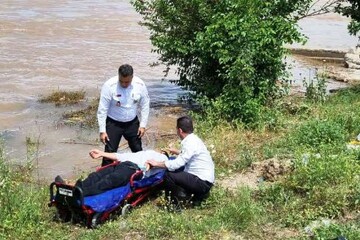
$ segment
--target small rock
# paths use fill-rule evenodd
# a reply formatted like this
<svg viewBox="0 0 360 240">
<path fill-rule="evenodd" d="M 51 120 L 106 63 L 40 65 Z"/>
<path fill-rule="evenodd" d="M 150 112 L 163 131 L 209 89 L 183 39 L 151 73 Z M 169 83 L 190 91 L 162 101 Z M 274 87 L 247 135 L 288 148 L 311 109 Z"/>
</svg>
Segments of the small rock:
<svg viewBox="0 0 360 240">
<path fill-rule="evenodd" d="M 355 69 L 360 69 L 360 47 L 356 47 L 356 49 L 349 52 L 345 54 L 344 59 L 348 68 Z"/>
</svg>

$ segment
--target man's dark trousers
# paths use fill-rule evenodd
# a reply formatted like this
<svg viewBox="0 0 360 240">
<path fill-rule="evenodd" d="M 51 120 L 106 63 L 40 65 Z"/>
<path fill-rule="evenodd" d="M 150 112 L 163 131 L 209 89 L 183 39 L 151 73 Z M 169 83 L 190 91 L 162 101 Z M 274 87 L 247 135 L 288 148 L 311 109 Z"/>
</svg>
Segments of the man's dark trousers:
<svg viewBox="0 0 360 240">
<path fill-rule="evenodd" d="M 137 135 L 140 123 L 137 117 L 131 121 L 127 122 L 119 122 L 107 117 L 106 122 L 106 132 L 110 140 L 105 144 L 105 152 L 117 152 L 122 135 L 128 142 L 130 148 L 132 152 L 142 151 L 142 145 L 141 138 Z M 102 166 L 104 166 L 112 163 L 113 161 L 107 158 L 103 158 L 102 162 Z"/>
<path fill-rule="evenodd" d="M 137 165 L 128 161 L 118 163 L 118 164 L 114 166 L 113 165 L 104 167 L 98 171 L 91 173 L 85 180 L 81 181 L 77 181 L 76 185 L 82 189 L 84 197 L 85 196 L 95 195 L 117 187 L 126 185 L 130 180 L 131 176 L 139 169 Z"/>
</svg>

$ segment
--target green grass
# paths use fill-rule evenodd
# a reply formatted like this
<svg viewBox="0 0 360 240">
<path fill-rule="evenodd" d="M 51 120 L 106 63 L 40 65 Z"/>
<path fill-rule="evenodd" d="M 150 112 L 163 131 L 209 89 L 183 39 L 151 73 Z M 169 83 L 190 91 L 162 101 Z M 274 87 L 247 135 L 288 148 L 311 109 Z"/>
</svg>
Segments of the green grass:
<svg viewBox="0 0 360 240">
<path fill-rule="evenodd" d="M 252 130 L 245 129 L 240 125 L 217 122 L 213 119 L 209 120 L 196 116 L 196 133 L 204 139 L 212 155 L 216 165 L 217 182 L 212 190 L 210 197 L 201 207 L 184 210 L 180 213 L 170 212 L 152 202 L 148 202 L 135 210 L 126 217 L 119 217 L 108 221 L 97 229 L 92 230 L 76 225 L 54 222 L 55 209 L 46 206 L 49 200 L 47 183 L 39 183 L 32 178 L 34 169 L 31 164 L 36 163 L 37 147 L 41 141 L 27 140 L 29 150 L 27 167 L 18 167 L 11 165 L 2 150 L 0 157 L 0 239 L 193 239 L 311 239 L 304 229 L 311 226 L 312 239 L 334 239 L 340 235 L 350 239 L 360 239 L 359 213 L 360 207 L 360 150 L 348 150 L 345 144 L 354 139 L 360 131 L 360 86 L 348 89 L 339 91 L 320 104 L 315 102 L 297 98 L 284 100 L 275 107 L 264 112 L 262 127 Z M 259 189 L 250 189 L 240 186 L 235 190 L 229 190 L 218 182 L 223 178 L 242 176 L 243 172 L 251 168 L 252 163 L 263 161 L 270 158 L 292 161 L 292 171 L 275 182 L 262 184 Z M 329 220 L 330 224 L 313 225 L 323 219 Z"/>
<path fill-rule="evenodd" d="M 253 202 L 251 196 L 251 190 L 240 187 L 235 193 L 227 191 L 223 189 L 214 187 L 212 195 L 205 205 L 199 208 L 183 210 L 181 213 L 175 213 L 156 207 L 150 204 L 141 209 L 137 210 L 127 218 L 128 227 L 133 231 L 142 233 L 144 238 L 149 239 L 166 239 L 170 238 L 183 239 L 218 239 L 220 233 L 232 236 L 241 236 L 245 230 L 248 230 L 261 222 L 261 214 L 263 210 L 261 206 Z"/>
</svg>

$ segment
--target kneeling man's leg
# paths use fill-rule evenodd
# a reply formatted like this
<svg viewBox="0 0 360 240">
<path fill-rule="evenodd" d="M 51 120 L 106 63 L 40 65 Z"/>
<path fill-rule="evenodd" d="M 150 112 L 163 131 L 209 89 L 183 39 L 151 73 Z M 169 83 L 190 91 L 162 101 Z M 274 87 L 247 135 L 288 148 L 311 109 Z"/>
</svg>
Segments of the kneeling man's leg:
<svg viewBox="0 0 360 240">
<path fill-rule="evenodd" d="M 170 191 L 175 195 L 179 195 L 179 194 L 183 188 L 188 194 L 194 194 L 194 197 L 197 198 L 207 195 L 211 188 L 211 184 L 209 184 L 205 181 L 202 180 L 196 176 L 192 174 L 185 172 L 166 172 L 164 178 L 164 187 L 166 191 Z"/>
</svg>

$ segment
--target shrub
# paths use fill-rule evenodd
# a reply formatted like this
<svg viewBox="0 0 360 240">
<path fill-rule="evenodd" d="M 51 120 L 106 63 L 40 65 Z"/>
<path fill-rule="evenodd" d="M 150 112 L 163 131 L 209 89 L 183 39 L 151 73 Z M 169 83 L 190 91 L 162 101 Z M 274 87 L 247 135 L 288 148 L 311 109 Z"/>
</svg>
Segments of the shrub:
<svg viewBox="0 0 360 240">
<path fill-rule="evenodd" d="M 355 35 L 360 31 L 360 6 L 358 0 L 347 0 L 346 2 L 350 3 L 348 4 L 341 4 L 340 2 L 336 10 L 340 13 L 347 17 L 351 17 L 351 21 L 348 26 L 348 31 L 349 29 L 350 34 Z"/>
<path fill-rule="evenodd" d="M 135 8 L 143 17 L 143 25 L 149 28 L 151 34 L 150 38 L 155 52 L 159 54 L 159 60 L 167 66 L 175 65 L 180 79 L 175 83 L 189 90 L 200 99 L 204 98 L 206 114 L 211 113 L 227 121 L 239 120 L 246 124 L 253 124 L 261 120 L 260 114 L 266 105 L 279 95 L 280 88 L 278 83 L 287 79 L 286 64 L 282 58 L 288 53 L 284 45 L 305 40 L 298 30 L 296 22 L 298 14 L 308 7 L 309 0 L 304 1 L 296 0 L 290 4 L 286 1 L 240 0 L 207 1 L 201 0 L 181 1 L 153 0 L 148 1 L 134 0 L 133 4 Z"/>
<path fill-rule="evenodd" d="M 303 80 L 303 84 L 306 89 L 305 96 L 308 100 L 317 103 L 321 103 L 325 101 L 326 99 L 326 81 L 324 76 L 322 76 L 318 73 L 317 72 L 315 79 L 311 79 L 307 81 L 306 80 L 306 79 Z"/>
</svg>

